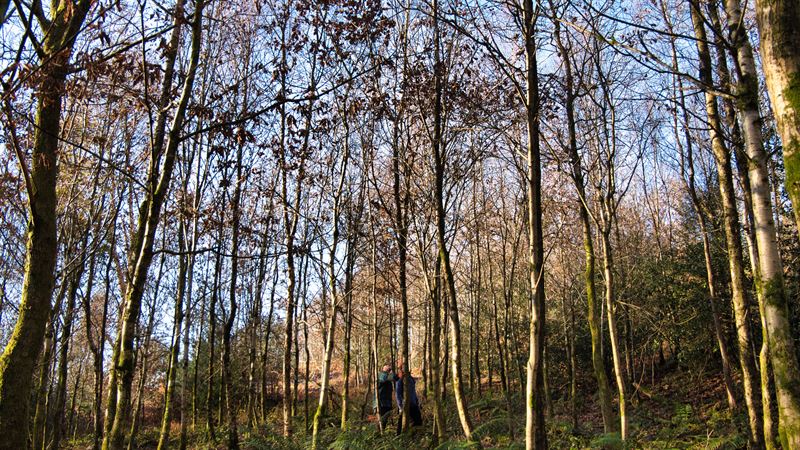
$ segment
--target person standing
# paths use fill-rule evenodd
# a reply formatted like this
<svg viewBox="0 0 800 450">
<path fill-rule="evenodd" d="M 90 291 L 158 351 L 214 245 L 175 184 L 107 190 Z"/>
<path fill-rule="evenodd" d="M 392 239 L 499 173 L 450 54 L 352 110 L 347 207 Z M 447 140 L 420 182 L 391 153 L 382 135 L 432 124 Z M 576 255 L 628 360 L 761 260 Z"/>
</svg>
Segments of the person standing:
<svg viewBox="0 0 800 450">
<path fill-rule="evenodd" d="M 422 426 L 422 421 L 421 412 L 415 386 L 416 381 L 410 373 L 406 373 L 402 370 L 399 370 L 399 376 L 395 376 L 395 392 L 396 402 L 399 409 L 399 416 L 397 428 L 397 434 L 399 435 L 402 430 L 402 415 L 404 391 L 404 378 L 408 377 L 409 395 L 410 406 L 409 407 L 409 419 L 414 426 Z"/>
<path fill-rule="evenodd" d="M 385 429 L 388 422 L 389 416 L 392 410 L 392 398 L 393 382 L 399 378 L 392 373 L 390 365 L 386 364 L 379 373 L 377 379 L 378 407 L 379 417 L 382 429 Z"/>
</svg>

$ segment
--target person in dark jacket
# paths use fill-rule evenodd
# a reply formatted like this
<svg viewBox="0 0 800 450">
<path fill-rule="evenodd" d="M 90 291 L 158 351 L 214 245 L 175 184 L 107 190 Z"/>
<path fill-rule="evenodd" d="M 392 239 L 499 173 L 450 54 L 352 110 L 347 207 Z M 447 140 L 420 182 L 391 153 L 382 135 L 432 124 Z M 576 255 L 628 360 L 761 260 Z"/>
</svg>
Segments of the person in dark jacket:
<svg viewBox="0 0 800 450">
<path fill-rule="evenodd" d="M 404 391 L 404 379 L 408 377 L 409 395 L 409 415 L 410 423 L 416 426 L 422 426 L 422 421 L 421 412 L 415 386 L 416 381 L 410 373 L 406 373 L 402 369 L 396 378 L 395 395 L 397 405 L 399 409 L 399 418 L 397 428 L 397 434 L 400 434 L 402 430 L 402 415 Z"/>
<path fill-rule="evenodd" d="M 392 399 L 393 383 L 399 378 L 394 374 L 392 372 L 389 364 L 383 366 L 382 371 L 378 373 L 377 381 L 378 405 L 378 410 L 382 428 L 385 429 L 388 422 L 389 416 L 392 410 Z"/>
</svg>

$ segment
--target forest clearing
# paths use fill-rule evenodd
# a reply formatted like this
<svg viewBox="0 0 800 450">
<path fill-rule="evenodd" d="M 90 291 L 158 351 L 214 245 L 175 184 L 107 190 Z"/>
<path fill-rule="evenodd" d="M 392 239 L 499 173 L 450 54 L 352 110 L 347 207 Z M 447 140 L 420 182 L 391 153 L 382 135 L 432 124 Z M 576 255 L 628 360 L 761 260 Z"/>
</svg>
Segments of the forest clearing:
<svg viewBox="0 0 800 450">
<path fill-rule="evenodd" d="M 794 0 L 52 0 L 0 0 L 0 344 L 0 450 L 239 449 L 729 449 L 800 450 L 800 2 Z"/>
</svg>

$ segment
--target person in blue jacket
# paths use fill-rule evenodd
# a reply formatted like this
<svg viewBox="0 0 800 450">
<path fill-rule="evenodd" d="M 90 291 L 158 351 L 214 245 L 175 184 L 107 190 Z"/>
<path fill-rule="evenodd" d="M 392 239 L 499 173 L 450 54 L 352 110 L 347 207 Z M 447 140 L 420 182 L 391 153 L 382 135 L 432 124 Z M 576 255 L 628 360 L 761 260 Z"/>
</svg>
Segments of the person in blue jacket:
<svg viewBox="0 0 800 450">
<path fill-rule="evenodd" d="M 412 425 L 417 426 L 422 425 L 422 421 L 421 412 L 415 386 L 416 381 L 410 373 L 406 373 L 401 369 L 399 372 L 395 382 L 395 392 L 396 402 L 399 409 L 399 418 L 397 428 L 397 434 L 400 434 L 402 430 L 402 415 L 404 391 L 404 379 L 408 377 L 409 393 L 409 418 Z"/>
</svg>

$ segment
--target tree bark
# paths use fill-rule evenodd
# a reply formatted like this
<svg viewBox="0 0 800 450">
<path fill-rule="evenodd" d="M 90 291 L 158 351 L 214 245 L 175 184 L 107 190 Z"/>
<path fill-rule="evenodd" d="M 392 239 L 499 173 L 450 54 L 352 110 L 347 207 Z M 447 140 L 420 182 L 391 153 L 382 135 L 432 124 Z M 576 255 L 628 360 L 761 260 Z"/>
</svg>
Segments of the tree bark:
<svg viewBox="0 0 800 450">
<path fill-rule="evenodd" d="M 792 202 L 797 226 L 800 230 L 800 48 L 796 45 L 800 40 L 800 8 L 795 1 L 788 0 L 757 0 L 755 6 L 760 39 L 762 65 L 777 126 L 783 145 L 783 152 L 786 190 Z M 796 357 L 794 362 L 790 361 L 792 354 L 785 310 L 785 301 L 775 300 L 766 310 L 770 329 L 775 328 L 777 336 L 770 336 L 770 342 L 775 342 L 775 348 L 769 347 L 773 353 L 777 350 L 780 354 L 773 356 L 777 380 L 779 371 L 786 378 L 776 384 L 781 414 L 782 441 L 800 445 L 800 407 Z"/>
<path fill-rule="evenodd" d="M 236 154 L 236 169 L 234 174 L 236 178 L 232 202 L 232 237 L 231 262 L 228 317 L 224 326 L 222 364 L 223 362 L 223 384 L 225 388 L 225 409 L 228 421 L 228 440 L 227 444 L 229 449 L 238 449 L 238 423 L 237 418 L 238 412 L 237 403 L 233 393 L 234 388 L 231 367 L 231 345 L 232 333 L 238 311 L 237 288 L 239 266 L 240 224 L 240 205 L 243 185 L 245 181 L 242 168 L 243 150 L 244 141 L 240 139 Z M 246 111 L 247 95 L 247 85 L 245 85 L 244 96 L 244 104 L 243 112 Z"/>
<path fill-rule="evenodd" d="M 758 252 L 759 274 L 757 282 L 765 316 L 766 334 L 769 340 L 769 353 L 772 357 L 779 410 L 779 433 L 783 448 L 800 447 L 800 370 L 788 319 L 787 296 L 783 276 L 783 269 L 772 212 L 771 192 L 766 154 L 761 133 L 762 117 L 759 109 L 758 78 L 753 52 L 738 2 L 726 0 L 726 10 L 732 43 L 736 51 L 735 60 L 739 77 L 736 87 L 737 104 L 744 133 L 752 195 L 753 223 Z M 800 229 L 800 52 L 797 47 L 800 36 L 797 25 L 800 21 L 800 7 L 794 2 L 759 0 L 756 4 L 757 17 L 761 33 L 761 51 L 766 81 L 783 145 L 786 189 L 793 203 L 797 224 Z M 759 425 L 757 410 L 755 417 L 751 417 L 751 427 Z"/>
<path fill-rule="evenodd" d="M 163 204 L 168 192 L 185 115 L 192 92 L 201 46 L 203 0 L 197 0 L 193 20 L 190 58 L 179 101 L 168 134 L 164 132 L 166 123 L 167 105 L 171 96 L 172 82 L 179 41 L 180 25 L 183 20 L 183 0 L 179 0 L 175 12 L 176 25 L 168 49 L 168 61 L 159 104 L 161 108 L 157 122 L 147 182 L 148 192 L 140 206 L 138 222 L 130 253 L 129 270 L 130 281 L 127 285 L 121 323 L 117 338 L 118 353 L 113 361 L 112 370 L 115 383 L 110 389 L 116 390 L 116 407 L 111 430 L 104 439 L 103 449 L 122 450 L 124 443 L 124 432 L 130 420 L 131 385 L 133 378 L 133 343 L 135 327 L 138 319 L 150 265 L 153 257 L 153 242 Z M 163 156 L 162 167 L 158 168 L 158 160 Z"/>
<path fill-rule="evenodd" d="M 339 245 L 340 229 L 339 225 L 341 205 L 341 199 L 346 178 L 349 159 L 349 130 L 347 116 L 347 98 L 345 94 L 344 105 L 345 116 L 343 121 L 345 129 L 344 148 L 337 185 L 333 193 L 333 209 L 331 218 L 332 224 L 332 239 L 329 249 L 329 256 L 328 279 L 332 302 L 331 309 L 326 335 L 324 355 L 321 378 L 320 399 L 313 419 L 312 442 L 311 448 L 316 450 L 320 421 L 325 411 L 328 393 L 331 361 L 334 348 L 336 324 L 338 317 L 342 299 L 338 294 L 336 270 L 336 255 Z M 345 288 L 345 297 L 350 294 Z M 352 251 L 348 247 L 348 252 Z"/>
<path fill-rule="evenodd" d="M 434 114 L 433 151 L 435 175 L 435 192 L 437 232 L 437 243 L 442 266 L 449 309 L 450 353 L 454 398 L 463 433 L 468 441 L 472 440 L 472 425 L 463 391 L 461 351 L 461 330 L 455 282 L 445 235 L 444 174 L 447 161 L 443 141 L 443 129 L 445 125 L 443 117 L 444 77 L 445 69 L 441 59 L 438 0 L 433 1 L 434 31 Z M 400 277 L 402 289 L 401 296 L 403 311 L 403 342 L 404 364 L 407 370 L 408 364 L 408 340 L 407 336 L 408 322 L 408 311 L 405 288 L 405 235 L 400 233 L 403 237 L 401 250 L 401 262 Z M 404 426 L 407 422 L 409 401 L 409 385 L 405 377 L 404 386 Z"/>
<path fill-rule="evenodd" d="M 526 175 L 528 203 L 527 219 L 529 252 L 529 305 L 530 309 L 529 324 L 529 349 L 525 397 L 526 407 L 526 420 L 525 437 L 527 450 L 543 450 L 548 448 L 544 411 L 544 369 L 543 354 L 546 333 L 545 318 L 544 256 L 542 222 L 541 162 L 539 134 L 539 95 L 536 38 L 537 13 L 532 0 L 523 0 L 522 19 L 526 66 L 526 88 L 527 156 Z"/>
<path fill-rule="evenodd" d="M 178 366 L 178 360 L 180 352 L 180 340 L 182 337 L 182 327 L 184 315 L 183 307 L 184 299 L 186 295 L 186 281 L 188 269 L 188 255 L 185 255 L 185 241 L 184 220 L 180 217 L 178 227 L 179 226 L 177 239 L 179 244 L 179 262 L 177 286 L 177 295 L 174 307 L 174 333 L 173 344 L 170 353 L 169 369 L 167 374 L 165 400 L 159 437 L 158 446 L 158 450 L 164 449 L 168 445 L 171 421 L 170 423 L 171 409 L 174 395 Z"/>
<path fill-rule="evenodd" d="M 749 308 L 744 285 L 744 273 L 739 221 L 732 177 L 731 154 L 724 141 L 716 97 L 706 89 L 705 96 L 706 112 L 708 117 L 710 138 L 719 180 L 719 187 L 723 210 L 723 220 L 731 281 L 731 289 L 737 332 L 737 340 L 745 400 L 751 420 L 751 427 L 761 428 L 758 416 L 761 405 L 758 387 L 754 382 L 756 375 L 754 360 L 750 357 L 751 347 L 750 327 L 748 322 Z M 707 86 L 713 86 L 711 55 L 707 41 L 703 15 L 697 2 L 692 1 L 690 9 L 695 34 L 700 66 L 700 80 Z M 750 432 L 751 443 L 763 445 L 763 437 L 760 431 Z"/>
<path fill-rule="evenodd" d="M 47 323 L 51 310 L 51 303 L 55 281 L 55 268 L 58 250 L 57 243 L 56 209 L 57 201 L 56 185 L 58 169 L 57 157 L 61 124 L 61 108 L 68 68 L 74 42 L 92 5 L 94 0 L 53 1 L 53 20 L 39 25 L 46 31 L 41 48 L 41 61 L 35 95 L 37 103 L 30 171 L 25 174 L 25 181 L 28 197 L 28 221 L 26 231 L 26 247 L 23 284 L 18 317 L 13 331 L 0 359 L 0 448 L 23 448 L 27 446 L 29 398 L 35 369 L 42 347 Z M 70 8 L 71 14 L 56 13 L 64 8 Z M 19 164 L 27 170 L 27 161 L 20 159 Z M 22 158 L 21 149 L 17 155 Z"/>
<path fill-rule="evenodd" d="M 578 147 L 575 117 L 575 100 L 577 95 L 570 50 L 561 38 L 561 31 L 560 22 L 556 21 L 554 25 L 554 34 L 557 46 L 561 55 L 565 79 L 565 110 L 567 118 L 568 143 L 567 148 L 571 164 L 571 176 L 578 195 L 578 207 L 582 228 L 585 259 L 584 270 L 584 282 L 587 299 L 587 316 L 591 340 L 591 357 L 594 375 L 598 385 L 598 397 L 604 428 L 604 433 L 609 433 L 618 429 L 612 409 L 610 387 L 603 358 L 600 351 L 602 336 L 598 325 L 601 320 L 599 306 L 596 296 L 595 281 L 595 259 L 593 238 L 581 157 L 578 152 Z"/>
</svg>

